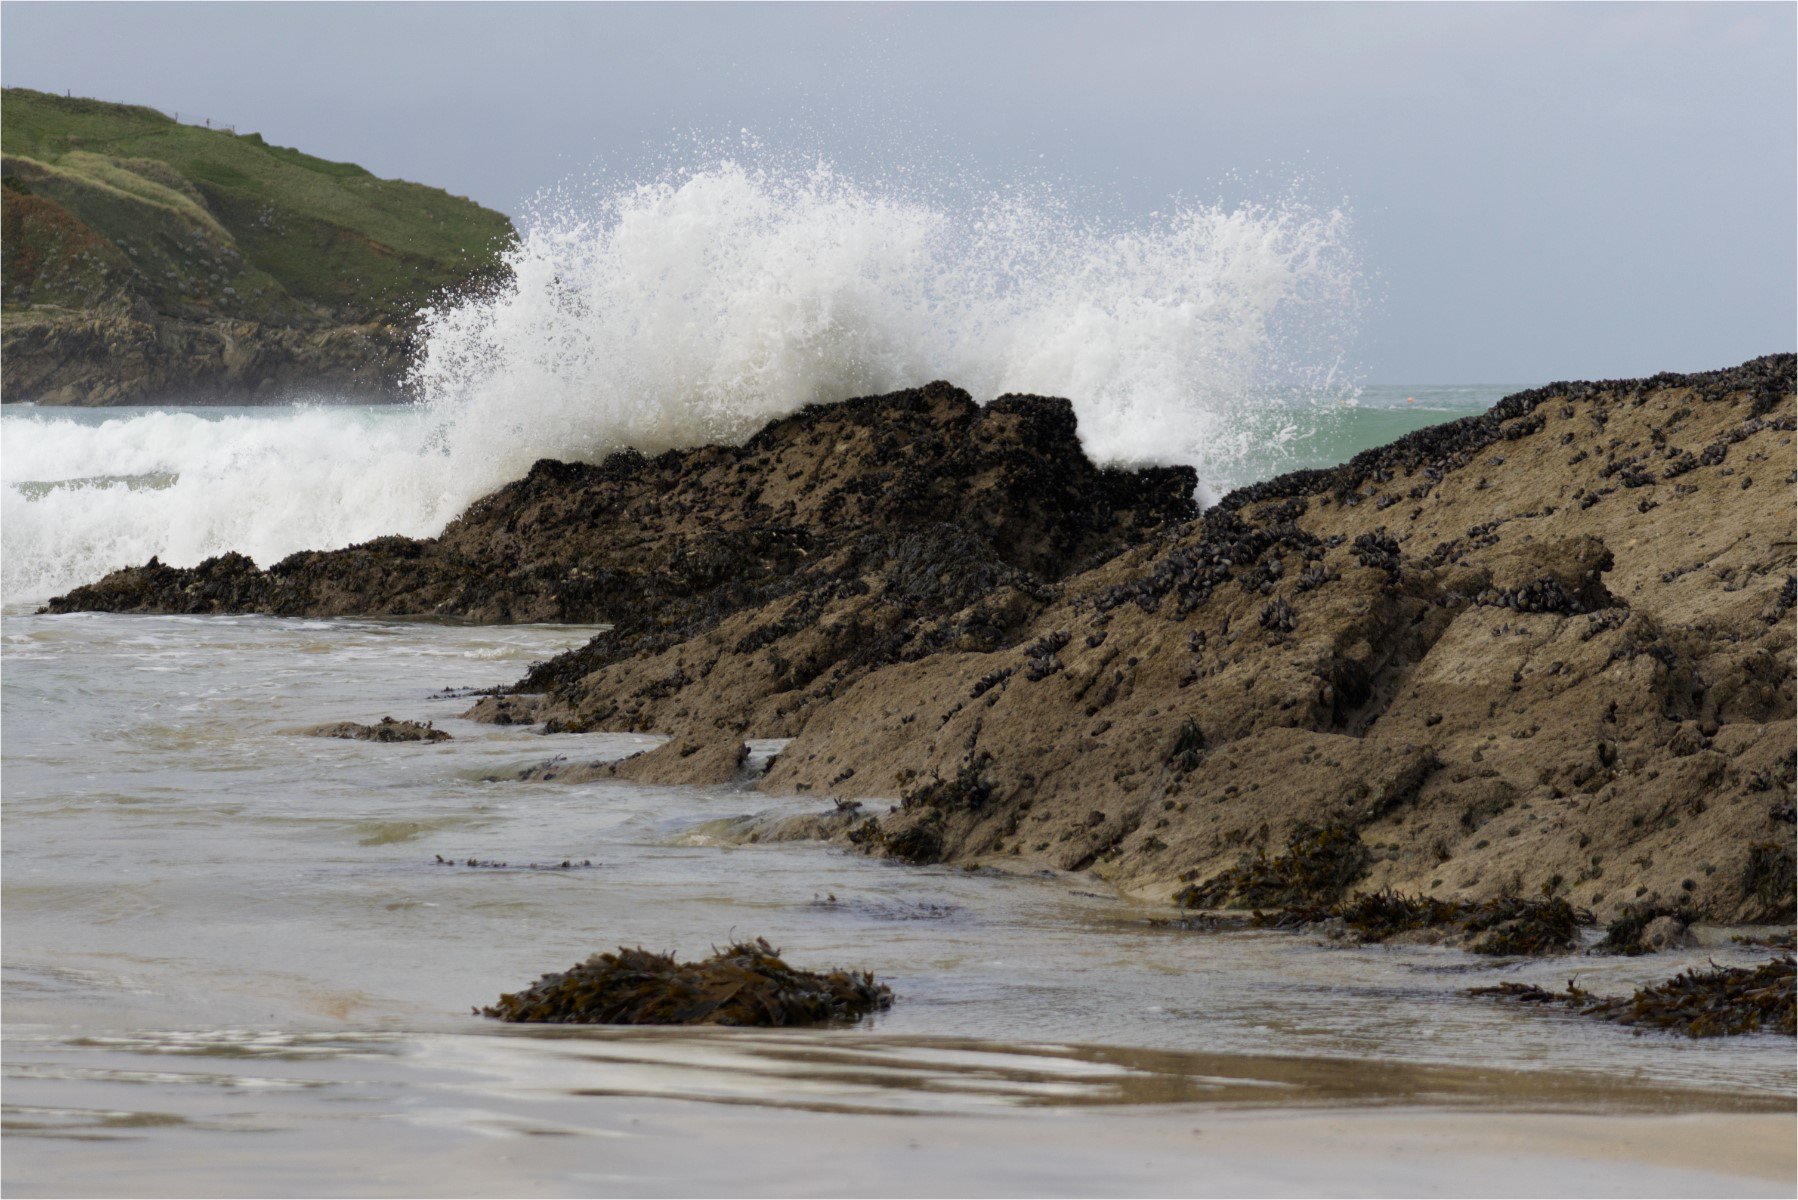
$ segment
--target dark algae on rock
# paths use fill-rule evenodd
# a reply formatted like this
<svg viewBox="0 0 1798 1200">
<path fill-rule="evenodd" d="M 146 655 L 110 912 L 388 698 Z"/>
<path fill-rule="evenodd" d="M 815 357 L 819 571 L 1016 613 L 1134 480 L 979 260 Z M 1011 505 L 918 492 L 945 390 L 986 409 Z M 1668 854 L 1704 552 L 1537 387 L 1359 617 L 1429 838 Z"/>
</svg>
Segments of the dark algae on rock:
<svg viewBox="0 0 1798 1200">
<path fill-rule="evenodd" d="M 1493 956 L 1538 955 L 1569 952 L 1577 948 L 1580 928 L 1594 924 L 1593 914 L 1560 898 L 1501 897 L 1482 901 L 1446 900 L 1385 889 L 1357 895 L 1342 904 L 1290 908 L 1256 922 L 1263 926 L 1299 928 L 1339 923 L 1342 933 L 1361 943 L 1382 943 L 1403 934 L 1426 930 L 1462 941 L 1471 952 Z"/>
<path fill-rule="evenodd" d="M 1657 1030 L 1677 1032 L 1693 1038 L 1738 1035 L 1764 1031 L 1792 1035 L 1798 1031 L 1798 1012 L 1795 1008 L 1795 959 L 1783 956 L 1754 967 L 1714 967 L 1710 971 L 1688 970 L 1660 984 L 1640 989 L 1628 998 L 1596 996 L 1571 982 L 1564 993 L 1515 982 L 1470 989 L 1470 994 L 1532 1005 L 1565 1007 L 1581 1015 L 1636 1027 L 1638 1031 Z"/>
<path fill-rule="evenodd" d="M 1181 907 L 1217 907 L 1250 908 L 1314 905 L 1331 902 L 1364 873 L 1372 855 L 1353 828 L 1342 823 L 1316 828 L 1302 824 L 1290 836 L 1285 853 L 1271 858 L 1260 850 L 1205 882 L 1184 888 L 1173 897 Z"/>
<path fill-rule="evenodd" d="M 732 945 L 701 961 L 678 963 L 672 955 L 627 948 L 595 955 L 565 972 L 545 975 L 522 992 L 502 995 L 497 1004 L 480 1009 L 480 1015 L 511 1022 L 579 1024 L 797 1026 L 852 1022 L 891 1006 L 893 993 L 866 971 L 837 970 L 814 972 L 790 967 L 764 939 Z"/>
</svg>

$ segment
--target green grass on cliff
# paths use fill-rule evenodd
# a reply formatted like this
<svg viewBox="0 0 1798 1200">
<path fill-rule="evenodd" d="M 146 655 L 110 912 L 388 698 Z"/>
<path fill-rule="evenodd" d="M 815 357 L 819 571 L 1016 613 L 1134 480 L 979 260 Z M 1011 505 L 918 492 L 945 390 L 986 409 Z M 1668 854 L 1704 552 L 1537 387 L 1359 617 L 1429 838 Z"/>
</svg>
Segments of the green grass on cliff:
<svg viewBox="0 0 1798 1200">
<path fill-rule="evenodd" d="M 262 138 L 181 124 L 152 109 L 8 88 L 0 96 L 0 149 L 3 153 L 4 303 L 9 311 L 38 307 L 157 313 L 190 318 L 229 317 L 299 323 L 401 319 L 439 292 L 493 276 L 512 229 L 506 217 L 437 188 L 377 178 L 357 165 L 332 162 L 264 142 Z"/>
</svg>

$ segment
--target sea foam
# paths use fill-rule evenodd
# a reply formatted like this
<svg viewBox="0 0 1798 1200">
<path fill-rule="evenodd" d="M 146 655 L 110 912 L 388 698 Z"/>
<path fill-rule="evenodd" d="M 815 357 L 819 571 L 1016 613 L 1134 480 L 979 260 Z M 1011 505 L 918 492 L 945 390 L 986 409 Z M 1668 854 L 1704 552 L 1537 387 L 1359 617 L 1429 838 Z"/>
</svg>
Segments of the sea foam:
<svg viewBox="0 0 1798 1200">
<path fill-rule="evenodd" d="M 725 161 L 602 192 L 537 216 L 508 253 L 511 281 L 484 294 L 449 299 L 423 314 L 423 349 L 410 374 L 416 404 L 385 412 L 316 407 L 214 418 L 154 411 L 96 423 L 43 410 L 4 418 L 4 591 L 9 602 L 39 597 L 155 554 L 176 565 L 235 548 L 265 564 L 300 548 L 331 548 L 386 533 L 433 535 L 473 499 L 523 474 L 537 458 L 594 459 L 626 445 L 649 451 L 740 437 L 807 404 L 951 379 L 983 401 L 1011 391 L 1069 396 L 1088 452 L 1103 463 L 1191 463 L 1207 497 L 1277 462 L 1281 447 L 1326 420 L 1361 301 L 1348 214 L 1290 199 L 1257 205 L 1180 205 L 1128 222 L 1079 220 L 1043 188 L 948 202 L 907 187 L 862 185 L 823 165 L 787 171 Z"/>
</svg>

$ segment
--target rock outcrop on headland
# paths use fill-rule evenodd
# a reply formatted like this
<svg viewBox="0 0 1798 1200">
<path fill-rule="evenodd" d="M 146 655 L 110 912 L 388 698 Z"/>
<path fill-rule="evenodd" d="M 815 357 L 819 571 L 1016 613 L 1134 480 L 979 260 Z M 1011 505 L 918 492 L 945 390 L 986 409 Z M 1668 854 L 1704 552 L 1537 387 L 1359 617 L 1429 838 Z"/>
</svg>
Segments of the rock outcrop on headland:
<svg viewBox="0 0 1798 1200">
<path fill-rule="evenodd" d="M 42 307 L 5 313 L 3 339 L 5 371 L 0 387 L 10 398 L 27 399 L 43 404 L 93 406 L 150 403 L 275 403 L 324 395 L 370 401 L 397 399 L 410 354 L 410 336 L 404 328 L 379 321 L 301 326 L 230 319 L 193 320 L 142 312 L 70 311 Z"/>
<path fill-rule="evenodd" d="M 1552 386 L 1510 397 L 1486 414 L 1419 432 L 1331 470 L 1302 472 L 1240 490 L 1194 519 L 1190 474 L 1098 472 L 1079 453 L 1066 403 L 1013 397 L 980 409 L 948 386 L 818 408 L 771 426 L 745 445 L 580 466 L 542 463 L 428 543 L 393 538 L 330 554 L 298 555 L 264 573 L 236 555 L 189 570 L 137 567 L 53 602 L 58 610 L 372 612 L 616 622 L 614 630 L 533 670 L 514 695 L 482 702 L 473 715 L 564 729 L 653 729 L 677 740 L 631 766 L 639 780 L 736 773 L 743 738 L 793 737 L 761 782 L 767 792 L 899 801 L 756 829 L 759 836 L 822 835 L 910 862 L 986 862 L 1093 872 L 1134 893 L 1160 898 L 1281 857 L 1329 832 L 1332 888 L 1393 888 L 1453 902 L 1540 895 L 1609 915 L 1657 902 L 1718 921 L 1792 919 L 1794 750 L 1794 357 L 1785 354 L 1706 374 Z"/>
</svg>

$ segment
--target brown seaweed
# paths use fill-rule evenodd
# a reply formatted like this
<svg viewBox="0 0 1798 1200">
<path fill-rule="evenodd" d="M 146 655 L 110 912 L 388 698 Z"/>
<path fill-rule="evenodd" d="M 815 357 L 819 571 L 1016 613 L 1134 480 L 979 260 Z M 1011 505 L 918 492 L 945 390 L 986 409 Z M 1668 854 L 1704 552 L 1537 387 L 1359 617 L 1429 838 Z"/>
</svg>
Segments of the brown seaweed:
<svg viewBox="0 0 1798 1200">
<path fill-rule="evenodd" d="M 892 992 L 868 972 L 839 969 L 818 973 L 789 967 L 765 939 L 734 944 L 702 961 L 680 963 L 671 955 L 621 947 L 616 953 L 596 954 L 565 972 L 546 974 L 522 992 L 502 995 L 496 1004 L 477 1010 L 481 1015 L 510 1022 L 672 1025 L 797 1026 L 854 1021 L 892 1004 Z"/>
<path fill-rule="evenodd" d="M 1795 891 L 1798 887 L 1798 852 L 1789 841 L 1762 841 L 1750 845 L 1744 870 L 1742 888 L 1744 898 L 1755 907 L 1745 918 L 1751 923 L 1771 923 L 1791 921 L 1794 917 Z"/>
<path fill-rule="evenodd" d="M 464 859 L 446 858 L 440 854 L 434 856 L 435 865 L 498 870 L 564 871 L 593 868 L 596 864 L 589 860 L 540 863 L 535 862 L 515 864 L 502 861 L 471 858 Z"/>
<path fill-rule="evenodd" d="M 1661 903 L 1646 902 L 1625 906 L 1620 914 L 1608 925 L 1604 939 L 1593 948 L 1595 953 L 1611 953 L 1633 956 L 1651 953 L 1657 948 L 1644 940 L 1644 934 L 1652 923 L 1662 917 L 1671 917 L 1688 927 L 1698 918 L 1689 904 L 1666 905 Z"/>
<path fill-rule="evenodd" d="M 1482 903 L 1466 923 L 1467 932 L 1486 934 L 1469 947 L 1475 953 L 1491 955 L 1538 955 L 1569 950 L 1576 946 L 1579 926 L 1593 924 L 1593 916 L 1589 911 L 1574 908 L 1565 898 L 1535 899 L 1501 898 Z"/>
<path fill-rule="evenodd" d="M 1714 967 L 1708 971 L 1688 970 L 1660 984 L 1642 988 L 1629 997 L 1601 997 L 1580 988 L 1570 979 L 1567 991 L 1558 993 L 1539 986 L 1512 981 L 1468 990 L 1470 994 L 1529 1004 L 1564 1006 L 1581 1015 L 1636 1027 L 1674 1031 L 1693 1038 L 1740 1035 L 1759 1031 L 1780 1032 L 1790 1036 L 1798 1031 L 1798 1009 L 1795 1005 L 1795 959 L 1783 956 L 1754 967 Z"/>
<path fill-rule="evenodd" d="M 1181 889 L 1173 898 L 1182 908 L 1257 908 L 1271 906 L 1311 906 L 1331 903 L 1367 869 L 1372 854 L 1353 827 L 1342 823 L 1317 827 L 1301 823 L 1288 840 L 1285 853 L 1271 858 L 1262 849 L 1207 881 Z"/>
<path fill-rule="evenodd" d="M 1569 951 L 1577 946 L 1579 928 L 1595 922 L 1590 911 L 1576 908 L 1563 899 L 1506 897 L 1476 902 L 1410 895 L 1388 889 L 1371 893 L 1359 893 L 1347 901 L 1333 905 L 1300 906 L 1256 919 L 1259 926 L 1292 929 L 1338 920 L 1361 943 L 1379 943 L 1406 932 L 1422 929 L 1441 929 L 1474 938 L 1468 949 L 1485 955 L 1537 955 Z"/>
</svg>

